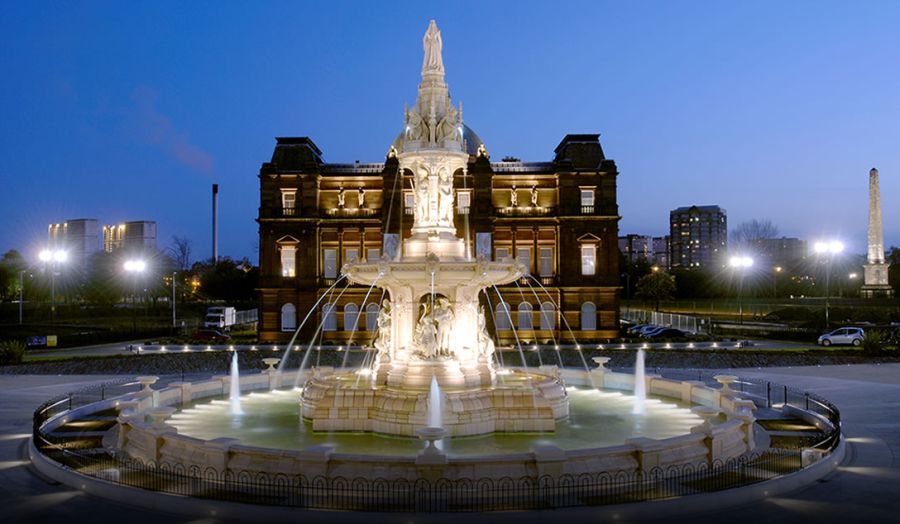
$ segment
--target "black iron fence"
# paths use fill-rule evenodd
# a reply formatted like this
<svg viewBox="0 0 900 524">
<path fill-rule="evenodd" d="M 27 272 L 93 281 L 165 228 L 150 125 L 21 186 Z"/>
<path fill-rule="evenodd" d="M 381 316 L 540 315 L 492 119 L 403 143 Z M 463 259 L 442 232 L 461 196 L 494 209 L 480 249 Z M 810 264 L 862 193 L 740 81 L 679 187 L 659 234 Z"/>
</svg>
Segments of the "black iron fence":
<svg viewBox="0 0 900 524">
<path fill-rule="evenodd" d="M 50 400 L 35 410 L 33 439 L 38 450 L 48 458 L 81 474 L 122 485 L 176 495 L 223 501 L 314 509 L 373 511 L 382 512 L 475 512 L 543 509 L 628 503 L 662 499 L 723 490 L 769 480 L 802 469 L 802 451 L 794 449 L 771 449 L 726 461 L 652 469 L 644 471 L 494 479 L 381 479 L 328 477 L 223 471 L 179 464 L 143 462 L 123 454 L 98 447 L 84 447 L 77 444 L 78 434 L 51 433 L 44 430 L 45 423 L 53 417 L 81 406 L 135 391 L 141 386 L 132 380 L 98 385 Z M 820 397 L 767 382 L 741 380 L 732 386 L 754 396 L 769 399 L 769 404 L 786 403 L 818 413 L 830 420 L 835 428 L 818 447 L 824 450 L 831 450 L 839 440 L 840 416 L 836 407 Z M 712 374 L 677 372 L 678 378 L 715 383 Z M 158 386 L 178 377 L 160 380 Z"/>
<path fill-rule="evenodd" d="M 654 469 L 648 471 L 493 479 L 448 479 L 426 480 L 346 478 L 221 471 L 193 466 L 146 463 L 132 458 L 69 448 L 48 442 L 38 446 L 46 456 L 82 474 L 125 486 L 147 489 L 169 494 L 222 501 L 317 509 L 392 512 L 473 512 L 547 509 L 581 506 L 616 504 L 654 500 L 722 490 L 763 481 L 801 469 L 801 457 L 798 451 L 774 450 L 723 462 Z"/>
</svg>

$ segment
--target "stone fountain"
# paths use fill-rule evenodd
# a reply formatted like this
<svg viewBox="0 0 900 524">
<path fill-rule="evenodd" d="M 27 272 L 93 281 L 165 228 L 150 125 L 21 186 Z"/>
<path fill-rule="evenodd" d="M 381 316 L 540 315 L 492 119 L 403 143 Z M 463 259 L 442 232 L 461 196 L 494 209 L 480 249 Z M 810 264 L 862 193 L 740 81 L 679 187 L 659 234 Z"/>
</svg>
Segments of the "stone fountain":
<svg viewBox="0 0 900 524">
<path fill-rule="evenodd" d="M 484 289 L 513 282 L 525 275 L 525 267 L 514 260 L 496 261 L 472 256 L 470 244 L 458 236 L 454 223 L 454 178 L 465 174 L 469 157 L 460 108 L 453 107 L 444 78 L 440 34 L 433 20 L 424 38 L 425 56 L 417 102 L 405 115 L 405 128 L 389 153 L 397 157 L 401 171 L 409 177 L 414 197 L 414 221 L 410 236 L 399 243 L 396 235 L 386 235 L 384 255 L 380 261 L 355 262 L 344 266 L 343 273 L 351 283 L 382 288 L 388 297 L 382 304 L 374 348 L 376 355 L 364 378 L 320 369 L 307 381 L 301 401 L 303 418 L 310 420 L 315 431 L 365 431 L 414 437 L 418 429 L 426 426 L 427 391 L 434 378 L 445 395 L 444 426 L 451 436 L 473 435 L 493 432 L 554 431 L 555 421 L 568 415 L 567 393 L 557 377 L 533 372 L 514 372 L 498 381 L 494 360 L 494 342 L 486 330 L 487 320 L 478 296 Z"/>
</svg>

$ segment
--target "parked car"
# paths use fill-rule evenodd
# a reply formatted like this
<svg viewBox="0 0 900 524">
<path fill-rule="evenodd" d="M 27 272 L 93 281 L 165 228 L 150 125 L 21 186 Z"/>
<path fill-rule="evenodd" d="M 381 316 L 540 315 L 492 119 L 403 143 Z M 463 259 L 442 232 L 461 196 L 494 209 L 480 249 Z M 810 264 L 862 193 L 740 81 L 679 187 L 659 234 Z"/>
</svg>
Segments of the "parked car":
<svg viewBox="0 0 900 524">
<path fill-rule="evenodd" d="M 217 343 L 230 341 L 232 337 L 217 330 L 201 330 L 196 332 L 195 332 L 192 338 L 199 341 L 205 341 Z"/>
<path fill-rule="evenodd" d="M 818 339 L 818 344 L 825 346 L 837 345 L 841 344 L 857 346 L 861 345 L 865 334 L 863 328 L 851 327 L 842 327 L 831 332 L 823 334 Z"/>
<path fill-rule="evenodd" d="M 632 334 L 639 334 L 644 328 L 651 327 L 656 327 L 650 324 L 637 324 L 632 326 L 631 326 L 627 329 L 627 333 Z"/>
<path fill-rule="evenodd" d="M 643 336 L 646 338 L 676 338 L 685 337 L 686 333 L 681 330 L 675 328 L 666 327 L 654 330 L 644 334 Z"/>
</svg>

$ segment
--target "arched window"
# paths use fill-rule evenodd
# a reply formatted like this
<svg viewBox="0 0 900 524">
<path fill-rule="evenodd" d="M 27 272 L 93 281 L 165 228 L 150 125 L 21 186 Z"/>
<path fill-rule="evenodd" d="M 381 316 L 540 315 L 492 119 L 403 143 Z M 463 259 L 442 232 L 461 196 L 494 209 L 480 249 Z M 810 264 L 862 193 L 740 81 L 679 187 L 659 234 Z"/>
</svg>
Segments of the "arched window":
<svg viewBox="0 0 900 524">
<path fill-rule="evenodd" d="M 285 303 L 281 309 L 281 331 L 294 331 L 297 326 L 296 307 L 291 303 Z"/>
<path fill-rule="evenodd" d="M 337 321 L 334 304 L 326 304 L 323 308 L 323 318 L 322 331 L 337 331 Z"/>
<path fill-rule="evenodd" d="M 556 324 L 556 314 L 554 305 L 550 301 L 542 303 L 541 307 L 540 330 L 555 330 Z"/>
<path fill-rule="evenodd" d="M 502 302 L 496 306 L 495 313 L 495 322 L 497 330 L 507 330 L 511 329 L 511 322 L 509 304 Z"/>
<path fill-rule="evenodd" d="M 366 306 L 366 324 L 365 329 L 368 331 L 375 331 L 377 328 L 377 320 L 380 310 L 379 305 L 375 303 L 371 303 Z"/>
<path fill-rule="evenodd" d="M 581 322 L 580 320 L 581 329 L 586 331 L 591 330 L 596 330 L 596 320 L 597 322 L 596 308 L 595 304 L 591 302 L 586 302 L 582 304 L 581 311 Z"/>
<path fill-rule="evenodd" d="M 530 303 L 523 302 L 518 305 L 518 328 L 521 330 L 529 330 L 533 329 L 532 314 L 533 309 Z"/>
<path fill-rule="evenodd" d="M 347 331 L 353 331 L 357 325 L 359 316 L 359 309 L 357 305 L 353 303 L 349 303 L 344 306 L 344 318 L 343 316 L 344 330 Z"/>
</svg>

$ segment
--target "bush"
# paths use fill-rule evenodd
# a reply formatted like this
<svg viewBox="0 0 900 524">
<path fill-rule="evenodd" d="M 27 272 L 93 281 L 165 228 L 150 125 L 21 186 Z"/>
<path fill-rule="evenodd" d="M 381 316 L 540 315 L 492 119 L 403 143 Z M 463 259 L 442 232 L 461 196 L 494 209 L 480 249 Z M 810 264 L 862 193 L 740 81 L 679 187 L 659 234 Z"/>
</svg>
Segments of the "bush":
<svg viewBox="0 0 900 524">
<path fill-rule="evenodd" d="M 883 350 L 886 342 L 885 334 L 881 331 L 877 330 L 866 330 L 861 345 L 863 351 L 868 354 L 878 354 Z"/>
<path fill-rule="evenodd" d="M 19 364 L 22 362 L 25 350 L 25 344 L 18 340 L 8 340 L 6 341 L 0 341 L 0 365 L 12 365 Z"/>
</svg>

